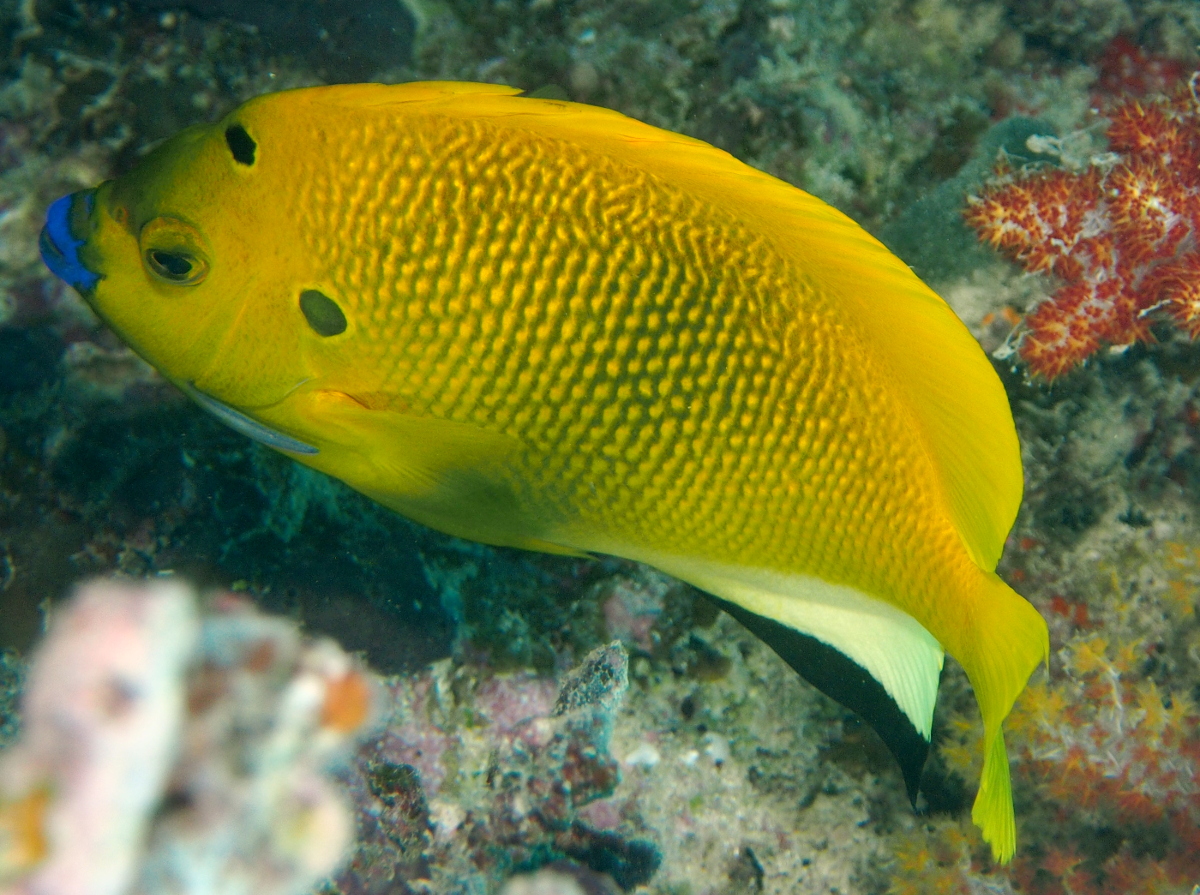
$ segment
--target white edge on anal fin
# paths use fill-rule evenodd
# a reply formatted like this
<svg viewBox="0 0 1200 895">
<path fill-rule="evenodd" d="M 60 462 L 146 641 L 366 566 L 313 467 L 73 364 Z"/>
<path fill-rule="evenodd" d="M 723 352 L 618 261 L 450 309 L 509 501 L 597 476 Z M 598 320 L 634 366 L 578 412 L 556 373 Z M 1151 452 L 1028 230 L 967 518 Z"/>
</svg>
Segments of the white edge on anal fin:
<svg viewBox="0 0 1200 895">
<path fill-rule="evenodd" d="M 937 640 L 909 614 L 849 586 L 832 584 L 811 576 L 782 574 L 675 557 L 635 557 L 718 597 L 740 605 L 748 611 L 814 637 L 850 658 L 875 678 L 927 743 L 930 739 L 944 652 Z"/>
</svg>

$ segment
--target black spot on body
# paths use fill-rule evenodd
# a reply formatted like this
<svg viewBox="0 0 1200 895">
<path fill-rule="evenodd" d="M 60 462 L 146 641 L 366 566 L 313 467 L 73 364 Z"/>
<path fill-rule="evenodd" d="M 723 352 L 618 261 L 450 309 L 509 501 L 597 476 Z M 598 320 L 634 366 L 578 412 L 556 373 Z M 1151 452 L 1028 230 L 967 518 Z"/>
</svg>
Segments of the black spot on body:
<svg viewBox="0 0 1200 895">
<path fill-rule="evenodd" d="M 340 334 L 347 329 L 346 317 L 336 302 L 319 291 L 310 289 L 302 292 L 299 300 L 300 308 L 310 326 L 319 336 L 328 337 Z"/>
<path fill-rule="evenodd" d="M 256 144 L 242 125 L 234 124 L 225 129 L 225 136 L 228 147 L 236 162 L 251 167 L 255 161 Z"/>
</svg>

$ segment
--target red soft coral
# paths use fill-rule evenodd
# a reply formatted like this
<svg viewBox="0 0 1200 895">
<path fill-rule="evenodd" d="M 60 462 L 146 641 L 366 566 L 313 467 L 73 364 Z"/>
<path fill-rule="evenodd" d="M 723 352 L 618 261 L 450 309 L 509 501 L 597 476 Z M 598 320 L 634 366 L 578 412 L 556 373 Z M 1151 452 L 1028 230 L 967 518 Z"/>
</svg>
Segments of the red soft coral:
<svg viewBox="0 0 1200 895">
<path fill-rule="evenodd" d="M 1200 334 L 1200 98 L 1199 71 L 1173 98 L 1150 103 L 1126 102 L 1112 111 L 1107 134 L 1112 155 L 1078 174 L 1059 169 L 1022 173 L 1007 172 L 968 202 L 965 217 L 985 241 L 1019 261 L 1028 271 L 1051 273 L 1063 282 L 1053 296 L 1025 317 L 1018 351 L 1033 372 L 1052 380 L 1105 345 L 1121 346 L 1152 340 L 1148 316 L 1159 311 L 1193 338 Z"/>
</svg>

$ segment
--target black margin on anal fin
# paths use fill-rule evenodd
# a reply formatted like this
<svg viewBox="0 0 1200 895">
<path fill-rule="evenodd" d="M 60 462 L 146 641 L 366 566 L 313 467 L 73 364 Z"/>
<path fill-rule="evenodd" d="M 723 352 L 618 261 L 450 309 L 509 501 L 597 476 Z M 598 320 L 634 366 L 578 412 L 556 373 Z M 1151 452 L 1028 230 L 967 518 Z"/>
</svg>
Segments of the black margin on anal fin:
<svg viewBox="0 0 1200 895">
<path fill-rule="evenodd" d="M 923 770 L 930 745 L 879 682 L 867 670 L 838 650 L 811 636 L 768 618 L 753 613 L 736 604 L 706 594 L 720 607 L 765 643 L 807 681 L 827 696 L 858 714 L 875 730 L 899 765 L 910 801 L 915 809 Z"/>
</svg>

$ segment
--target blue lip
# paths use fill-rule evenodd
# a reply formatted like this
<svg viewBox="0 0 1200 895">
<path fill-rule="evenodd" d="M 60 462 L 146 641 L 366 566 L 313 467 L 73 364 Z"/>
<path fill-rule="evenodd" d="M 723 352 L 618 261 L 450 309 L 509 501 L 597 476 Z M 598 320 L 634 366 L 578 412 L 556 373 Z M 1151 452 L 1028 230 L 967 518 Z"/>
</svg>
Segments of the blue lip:
<svg viewBox="0 0 1200 895">
<path fill-rule="evenodd" d="M 76 239 L 70 230 L 70 218 L 73 202 L 85 201 L 87 213 L 91 214 L 94 197 L 93 191 L 88 190 L 65 196 L 55 201 L 48 209 L 46 223 L 39 236 L 39 249 L 43 262 L 58 277 L 81 292 L 88 292 L 94 288 L 100 277 L 83 264 L 79 256 L 79 251 L 85 240 Z"/>
</svg>

